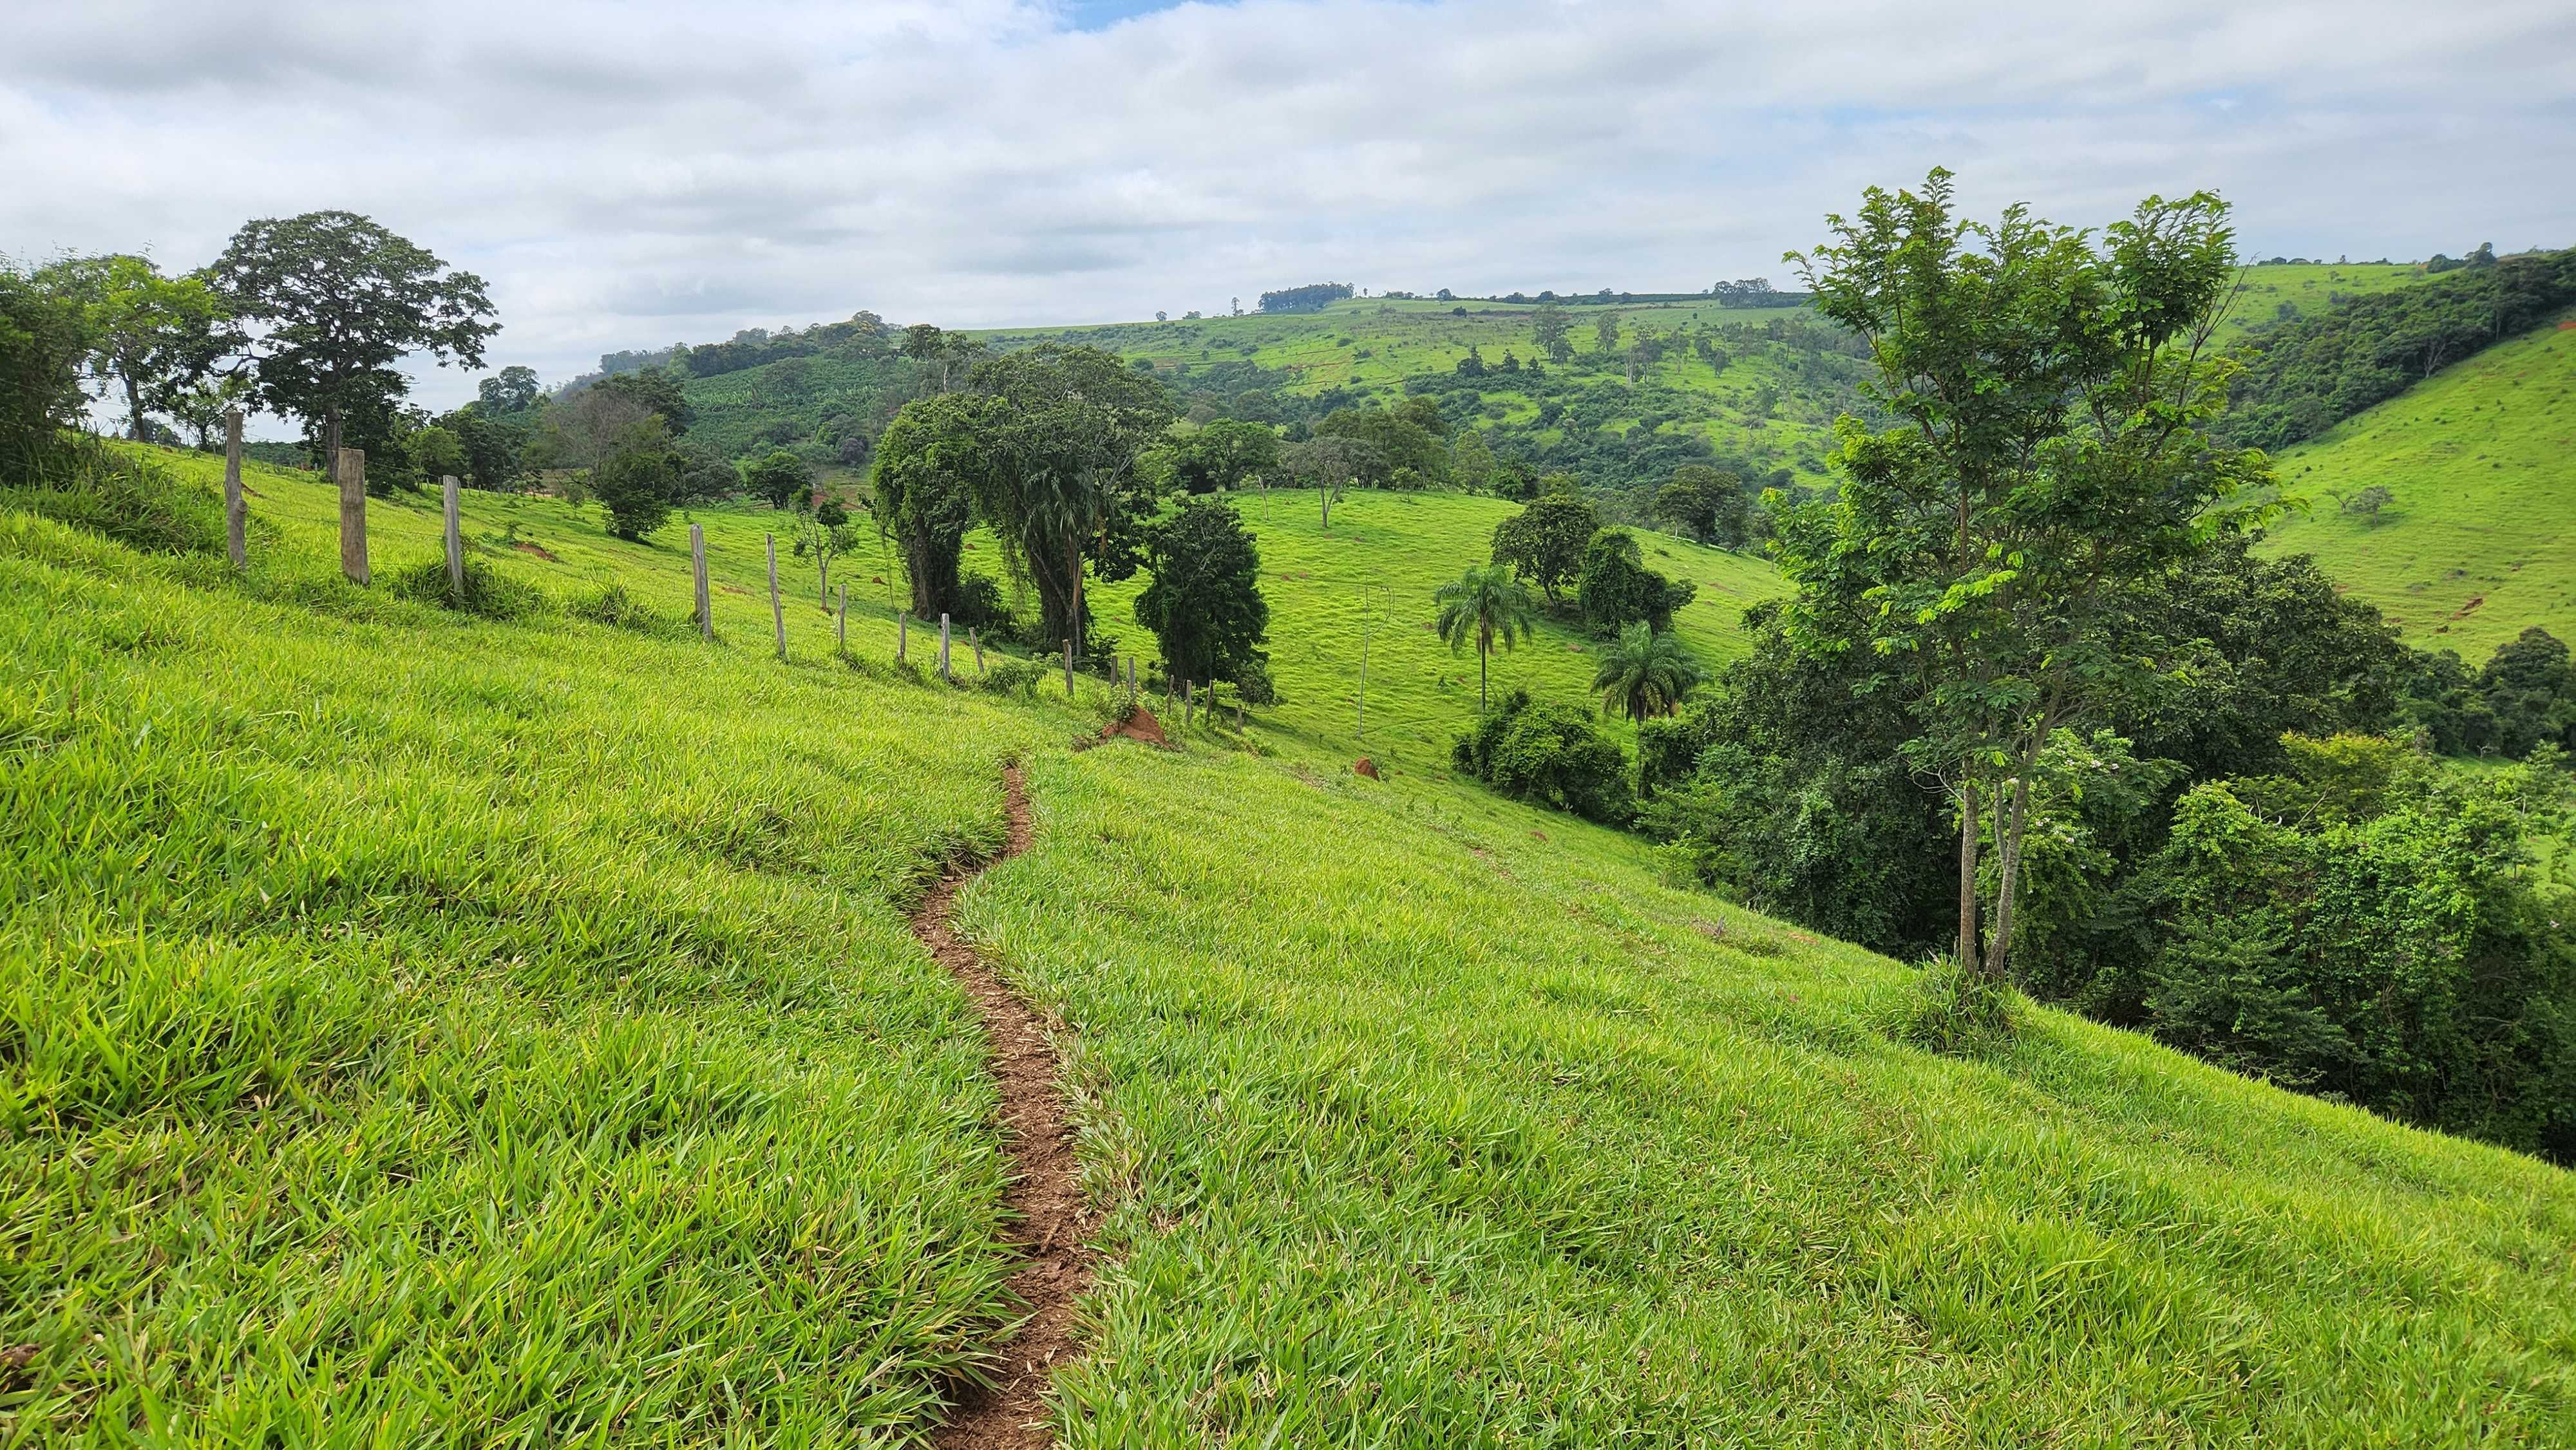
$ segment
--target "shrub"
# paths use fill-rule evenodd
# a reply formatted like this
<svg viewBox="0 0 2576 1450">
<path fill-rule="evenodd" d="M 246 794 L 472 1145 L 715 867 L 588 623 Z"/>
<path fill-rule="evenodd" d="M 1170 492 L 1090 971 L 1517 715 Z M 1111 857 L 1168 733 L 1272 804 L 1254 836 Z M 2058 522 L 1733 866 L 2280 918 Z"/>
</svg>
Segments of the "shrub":
<svg viewBox="0 0 2576 1450">
<path fill-rule="evenodd" d="M 1034 698 L 1038 684 L 1051 672 L 1047 665 L 1031 660 L 1005 659 L 988 670 L 979 681 L 979 687 L 991 693 Z"/>
<path fill-rule="evenodd" d="M 492 620 L 516 620 L 548 612 L 551 602 L 540 588 L 496 570 L 470 553 L 464 561 L 465 590 L 461 599 L 454 594 L 445 561 L 436 557 L 398 571 L 389 581 L 390 591 L 396 596 Z"/>
<path fill-rule="evenodd" d="M 667 451 L 639 449 L 619 453 L 602 462 L 594 471 L 591 489 L 608 513 L 608 532 L 624 540 L 640 541 L 666 523 L 672 510 L 672 499 L 678 483 L 677 459 Z"/>
<path fill-rule="evenodd" d="M 1534 703 L 1525 691 L 1514 691 L 1453 746 L 1453 764 L 1508 797 L 1562 810 L 1608 824 L 1625 825 L 1634 814 L 1634 800 L 1627 785 L 1628 761 L 1616 741 L 1604 734 L 1590 712 L 1560 703 Z"/>
</svg>

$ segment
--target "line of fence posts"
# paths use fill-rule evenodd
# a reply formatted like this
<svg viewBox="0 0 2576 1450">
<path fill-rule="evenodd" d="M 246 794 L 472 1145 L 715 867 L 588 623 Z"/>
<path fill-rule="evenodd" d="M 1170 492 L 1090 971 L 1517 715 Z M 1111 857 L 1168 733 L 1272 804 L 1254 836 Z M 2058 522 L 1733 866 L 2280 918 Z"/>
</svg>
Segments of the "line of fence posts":
<svg viewBox="0 0 2576 1450">
<path fill-rule="evenodd" d="M 243 415 L 237 407 L 225 412 L 225 466 L 223 487 L 229 562 L 235 571 L 246 571 L 246 503 L 242 481 Z"/>
<path fill-rule="evenodd" d="M 694 620 L 705 640 L 712 642 L 711 602 L 703 525 L 692 522 L 690 526 L 690 546 L 692 562 L 694 591 L 693 602 Z"/>
<path fill-rule="evenodd" d="M 334 474 L 338 487 L 340 553 L 344 577 L 364 587 L 370 582 L 366 528 L 365 453 L 361 449 L 343 448 L 338 451 L 334 466 Z"/>
<path fill-rule="evenodd" d="M 442 476 L 443 541 L 452 599 L 461 607 L 466 596 L 466 578 L 461 526 L 460 482 L 454 475 Z"/>
</svg>

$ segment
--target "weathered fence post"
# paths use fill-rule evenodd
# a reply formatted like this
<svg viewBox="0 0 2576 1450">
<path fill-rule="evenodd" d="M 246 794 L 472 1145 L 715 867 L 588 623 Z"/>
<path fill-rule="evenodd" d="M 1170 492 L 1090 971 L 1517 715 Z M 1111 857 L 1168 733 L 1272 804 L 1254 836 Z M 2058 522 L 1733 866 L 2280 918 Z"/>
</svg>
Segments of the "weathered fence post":
<svg viewBox="0 0 2576 1450">
<path fill-rule="evenodd" d="M 897 660 L 899 665 L 907 662 L 909 615 L 908 611 L 898 611 L 898 643 Z"/>
<path fill-rule="evenodd" d="M 1074 675 L 1074 649 L 1072 640 L 1069 635 L 1064 642 L 1064 670 L 1069 700 L 1073 696 L 1075 688 Z"/>
<path fill-rule="evenodd" d="M 951 632 L 950 615 L 943 611 L 940 617 L 939 671 L 943 681 L 953 680 L 951 669 Z"/>
<path fill-rule="evenodd" d="M 786 643 L 777 572 L 774 534 L 765 534 L 769 597 L 772 606 L 776 656 L 783 663 L 787 658 Z"/>
<path fill-rule="evenodd" d="M 227 409 L 225 416 L 226 429 L 224 495 L 229 561 L 236 571 L 246 571 L 246 506 L 242 478 L 243 419 L 240 409 Z"/>
<path fill-rule="evenodd" d="M 690 526 L 690 544 L 694 582 L 694 606 L 695 620 L 701 630 L 702 638 L 712 641 L 711 603 L 703 526 L 693 522 Z"/>
<path fill-rule="evenodd" d="M 837 605 L 835 613 L 836 631 L 836 654 L 845 658 L 847 654 L 846 639 L 846 599 L 847 587 L 845 582 L 837 586 Z"/>
<path fill-rule="evenodd" d="M 975 627 L 970 627 L 969 634 L 979 679 L 986 674 L 984 657 L 980 644 L 979 630 Z"/>
<path fill-rule="evenodd" d="M 339 492 L 339 541 L 344 575 L 353 582 L 363 586 L 370 582 L 366 533 L 365 455 L 362 449 L 344 448 L 339 451 L 335 469 Z"/>
<path fill-rule="evenodd" d="M 452 475 L 441 478 L 445 553 L 452 598 L 461 605 L 466 591 L 465 564 L 461 532 L 461 508 L 459 480 Z"/>
</svg>

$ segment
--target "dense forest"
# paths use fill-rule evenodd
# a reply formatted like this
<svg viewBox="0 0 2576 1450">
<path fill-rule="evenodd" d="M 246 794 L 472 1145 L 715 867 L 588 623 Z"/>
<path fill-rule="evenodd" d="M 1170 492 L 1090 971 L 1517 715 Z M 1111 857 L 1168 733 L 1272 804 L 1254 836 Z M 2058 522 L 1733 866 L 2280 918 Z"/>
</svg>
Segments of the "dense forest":
<svg viewBox="0 0 2576 1450">
<path fill-rule="evenodd" d="M 2495 343 L 2520 335 L 2576 301 L 2576 249 L 2498 257 L 2483 247 L 2464 263 L 2429 269 L 2450 274 L 2440 283 L 2345 299 L 2328 311 L 2291 319 L 2258 334 L 2238 349 L 2244 366 L 2231 385 L 2231 408 L 2219 431 L 2233 442 L 2275 450 L 2308 439 Z"/>
</svg>

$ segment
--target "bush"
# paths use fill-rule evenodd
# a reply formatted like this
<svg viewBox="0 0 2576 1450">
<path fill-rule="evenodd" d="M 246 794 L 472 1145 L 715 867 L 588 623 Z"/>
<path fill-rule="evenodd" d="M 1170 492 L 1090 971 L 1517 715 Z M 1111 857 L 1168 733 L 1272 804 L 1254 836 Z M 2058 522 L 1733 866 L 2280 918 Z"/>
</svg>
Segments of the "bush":
<svg viewBox="0 0 2576 1450">
<path fill-rule="evenodd" d="M 1039 684 L 1051 671 L 1047 665 L 1033 660 L 1005 659 L 988 670 L 978 682 L 980 688 L 991 693 L 1034 698 Z"/>
<path fill-rule="evenodd" d="M 0 262 L 0 484 L 30 480 L 54 449 L 59 430 L 75 424 L 85 401 L 79 388 L 79 369 L 88 347 L 80 308 L 72 299 Z"/>
<path fill-rule="evenodd" d="M 640 449 L 614 455 L 595 468 L 591 488 L 609 515 L 608 530 L 615 537 L 638 542 L 668 522 L 678 478 L 675 455 L 660 450 Z"/>
<path fill-rule="evenodd" d="M 495 569 L 469 553 L 464 562 L 465 591 L 461 600 L 453 594 L 445 560 L 433 558 L 399 571 L 390 578 L 388 588 L 396 596 L 492 620 L 517 620 L 548 612 L 552 604 L 541 589 Z"/>
<path fill-rule="evenodd" d="M 612 584 L 597 592 L 575 600 L 567 609 L 569 617 L 656 637 L 680 637 L 688 632 L 682 621 L 633 599 L 621 584 Z"/>
<path fill-rule="evenodd" d="M 66 437 L 37 459 L 17 486 L 0 486 L 0 506 L 20 509 L 101 534 L 145 554 L 222 554 L 226 536 L 221 500 L 211 487 L 182 481 L 151 462 L 124 454 L 97 440 L 85 437 Z"/>
<path fill-rule="evenodd" d="M 1990 978 L 1961 972 L 1955 957 L 1938 957 L 1925 966 L 1910 1003 L 1891 1035 L 1903 1043 L 1947 1056 L 1983 1057 L 2010 1047 L 2015 1036 L 2014 991 Z"/>
<path fill-rule="evenodd" d="M 1525 691 L 1515 691 L 1453 745 L 1453 764 L 1508 797 L 1558 809 L 1604 823 L 1625 826 L 1634 814 L 1634 800 L 1627 784 L 1628 764 L 1618 743 L 1602 732 L 1592 713 L 1563 703 L 1534 703 Z"/>
</svg>

